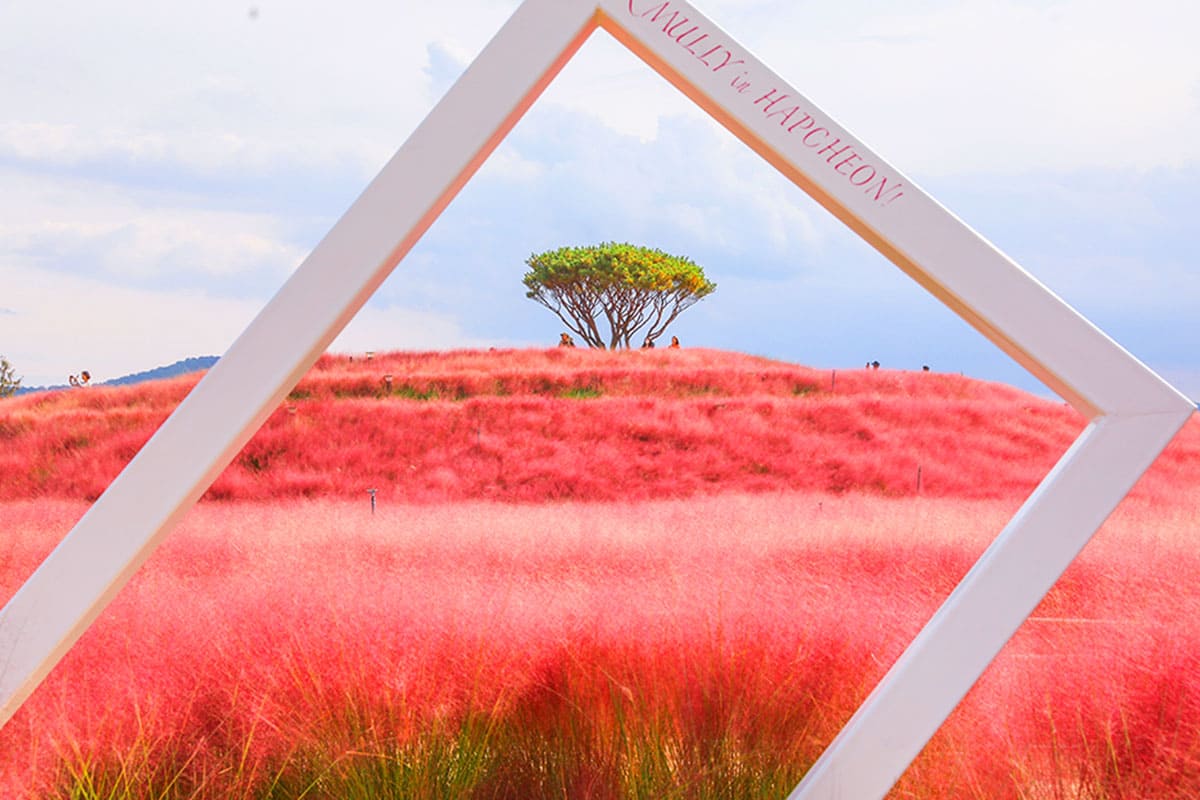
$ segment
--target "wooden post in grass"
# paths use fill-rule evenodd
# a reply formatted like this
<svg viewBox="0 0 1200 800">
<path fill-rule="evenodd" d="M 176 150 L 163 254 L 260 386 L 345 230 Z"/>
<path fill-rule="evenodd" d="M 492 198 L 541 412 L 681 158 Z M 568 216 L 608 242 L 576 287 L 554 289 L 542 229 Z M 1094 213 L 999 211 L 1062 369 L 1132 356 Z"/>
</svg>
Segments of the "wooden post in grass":
<svg viewBox="0 0 1200 800">
<path fill-rule="evenodd" d="M 1129 489 L 1195 410 L 1194 405 L 850 133 L 687 2 L 635 0 L 526 0 L 258 316 L 0 612 L 0 724 L 8 719 L 230 461 L 453 198 L 590 34 L 603 28 L 898 267 L 1090 419 L 1086 429 L 915 639 L 792 793 L 796 800 L 874 800 L 885 794 Z M 987 98 L 964 95 L 958 103 L 982 111 Z"/>
</svg>

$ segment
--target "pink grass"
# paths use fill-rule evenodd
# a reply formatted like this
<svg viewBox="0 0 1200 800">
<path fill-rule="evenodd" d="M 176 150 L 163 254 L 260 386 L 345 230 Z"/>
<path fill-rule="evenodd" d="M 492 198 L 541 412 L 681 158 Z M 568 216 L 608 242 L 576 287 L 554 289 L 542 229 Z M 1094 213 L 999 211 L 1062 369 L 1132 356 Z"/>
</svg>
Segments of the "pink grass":
<svg viewBox="0 0 1200 800">
<path fill-rule="evenodd" d="M 382 355 L 371 360 L 324 356 L 215 484 L 207 497 L 228 500 L 335 496 L 354 499 L 373 487 L 388 501 L 428 503 L 484 498 L 508 501 L 652 499 L 724 492 L 863 491 L 886 495 L 1009 497 L 1026 495 L 1080 431 L 1083 422 L 1067 408 L 1006 387 L 951 375 L 858 370 L 834 373 L 735 354 L 704 350 L 611 352 L 551 350 Z M 0 499 L 43 497 L 94 500 L 196 381 L 193 376 L 136 387 L 58 392 L 0 401 Z"/>
<path fill-rule="evenodd" d="M 174 774 L 194 797 L 261 796 L 262 786 L 316 769 L 347 770 L 376 754 L 484 725 L 498 755 L 474 797 L 614 797 L 632 772 L 667 776 L 638 790 L 658 796 L 749 796 L 746 779 L 766 796 L 783 796 L 1081 428 L 1083 420 L 1061 404 L 957 376 L 865 370 L 831 373 L 733 354 L 697 350 L 620 353 L 550 350 L 323 358 L 218 482 L 198 506 L 12 721 L 0 731 L 0 796 L 21 797 L 71 783 L 71 769 L 125 770 L 141 786 Z M 1010 645 L 892 793 L 898 798 L 1200 797 L 1200 593 L 1194 586 L 1200 423 L 1193 420 Z M 192 377 L 128 388 L 61 392 L 0 401 L 0 598 L 11 594 L 196 381 Z M 372 517 L 365 489 L 378 488 L 379 512 Z"/>
<path fill-rule="evenodd" d="M 736 736 L 745 748 L 808 762 L 819 751 L 1014 508 L 1000 501 L 911 500 L 798 494 L 627 504 L 388 506 L 372 517 L 364 503 L 202 505 L 196 509 L 1 734 L 0 776 L 13 795 L 60 779 L 58 765 L 79 751 L 103 759 L 148 742 L 156 752 L 187 753 L 209 796 L 246 788 L 221 785 L 223 771 L 244 781 L 281 768 L 297 751 L 347 752 L 373 741 L 399 740 L 473 713 L 556 716 L 566 690 L 600 728 L 613 716 L 613 694 L 635 701 L 639 718 L 670 725 L 682 742 Z M 927 797 L 1027 797 L 1042 783 L 1106 779 L 1130 797 L 1148 797 L 1164 775 L 1198 790 L 1197 629 L 1200 596 L 1190 579 L 1198 566 L 1184 515 L 1166 520 L 1144 505 L 1128 504 L 1023 630 L 903 783 Z M 4 584 L 10 591 L 84 507 L 65 502 L 5 503 Z M 983 794 L 963 795 L 973 781 L 989 788 Z"/>
</svg>

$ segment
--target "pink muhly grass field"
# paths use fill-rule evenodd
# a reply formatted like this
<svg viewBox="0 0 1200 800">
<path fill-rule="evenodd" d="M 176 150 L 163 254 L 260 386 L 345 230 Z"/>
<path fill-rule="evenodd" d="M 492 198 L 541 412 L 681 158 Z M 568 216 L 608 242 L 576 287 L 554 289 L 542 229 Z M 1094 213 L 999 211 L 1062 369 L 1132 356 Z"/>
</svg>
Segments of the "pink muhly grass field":
<svg viewBox="0 0 1200 800">
<path fill-rule="evenodd" d="M 783 797 L 1015 508 L 1012 502 L 885 498 L 795 493 L 614 504 L 387 506 L 373 516 L 364 502 L 202 504 L 193 511 L 0 735 L 0 775 L 5 796 L 55 796 L 87 774 L 98 785 L 119 785 L 122 767 L 146 796 L 193 797 L 287 796 L 315 780 L 322 796 L 342 796 L 357 771 L 418 758 L 439 737 L 462 737 L 480 747 L 476 774 L 456 787 L 475 797 L 606 797 L 639 796 Z M 1200 789 L 1200 650 L 1192 505 L 1169 512 L 1128 502 L 1035 614 L 898 787 L 895 797 L 1194 797 Z M 10 593 L 85 508 L 77 502 L 6 503 L 3 590 Z"/>
<path fill-rule="evenodd" d="M 1084 424 L 1065 405 L 959 376 L 882 370 L 822 371 L 729 353 L 701 350 L 608 353 L 554 350 L 325 356 L 0 734 L 0 797 L 74 798 L 457 797 L 492 798 L 783 798 Z M 1194 798 L 1200 796 L 1200 593 L 1196 587 L 1200 420 L 1190 422 L 909 770 L 891 796 L 954 799 Z M 57 392 L 0 400 L 0 596 L 9 597 L 198 379 L 193 376 L 124 388 Z M 372 515 L 365 489 L 378 489 L 378 512 Z"/>
<path fill-rule="evenodd" d="M 650 499 L 722 492 L 829 491 L 863 490 L 885 495 L 1005 497 L 1029 492 L 1082 429 L 1082 420 L 1067 407 L 997 384 L 986 384 L 956 375 L 857 370 L 834 373 L 731 353 L 707 350 L 601 351 L 556 349 L 520 351 L 388 354 L 370 360 L 323 356 L 210 490 L 209 499 L 258 501 L 300 497 L 361 497 L 366 488 L 377 488 L 388 501 L 428 503 L 486 498 L 507 501 Z M 36 497 L 95 500 L 198 379 L 194 375 L 139 386 L 42 393 L 4 401 L 0 416 L 0 500 Z"/>
</svg>

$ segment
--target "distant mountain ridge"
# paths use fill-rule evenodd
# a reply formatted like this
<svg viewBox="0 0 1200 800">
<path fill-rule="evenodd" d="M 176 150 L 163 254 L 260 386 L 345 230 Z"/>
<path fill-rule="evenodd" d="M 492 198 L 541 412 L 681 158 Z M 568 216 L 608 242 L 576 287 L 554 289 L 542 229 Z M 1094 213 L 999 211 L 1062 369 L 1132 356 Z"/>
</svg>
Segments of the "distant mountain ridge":
<svg viewBox="0 0 1200 800">
<path fill-rule="evenodd" d="M 129 385 L 151 380 L 165 379 L 209 368 L 220 359 L 216 356 L 200 356 L 183 359 L 167 366 L 163 366 L 139 372 L 102 382 L 102 385 Z"/>
<path fill-rule="evenodd" d="M 216 356 L 198 356 L 183 359 L 168 365 L 130 374 L 98 383 L 97 385 L 116 386 L 131 385 L 147 381 L 164 379 L 174 377 L 209 368 L 220 358 Z M 70 388 L 67 384 L 49 386 L 27 387 L 17 388 L 16 395 Z"/>
</svg>

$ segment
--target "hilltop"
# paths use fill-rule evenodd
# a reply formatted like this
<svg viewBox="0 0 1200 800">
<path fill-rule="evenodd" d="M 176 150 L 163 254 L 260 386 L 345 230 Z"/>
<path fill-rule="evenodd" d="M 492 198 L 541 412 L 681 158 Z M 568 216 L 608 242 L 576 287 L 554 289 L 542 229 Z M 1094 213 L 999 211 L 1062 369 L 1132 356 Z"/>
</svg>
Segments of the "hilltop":
<svg viewBox="0 0 1200 800">
<path fill-rule="evenodd" d="M 852 491 L 888 496 L 1025 497 L 1081 431 L 1086 421 L 1063 403 L 1042 399 L 1008 386 L 947 374 L 882 370 L 819 370 L 742 354 L 700 349 L 607 352 L 549 349 L 380 354 L 372 358 L 326 355 L 312 369 L 205 496 L 211 500 L 329 497 L 363 498 L 373 488 L 383 502 L 606 500 L 686 497 L 723 492 Z M 202 376 L 193 374 L 129 386 L 47 392 L 0 401 L 0 500 L 42 497 L 94 499 Z M 1194 423 L 1172 449 L 1160 492 L 1196 463 L 1200 437 Z"/>
</svg>

